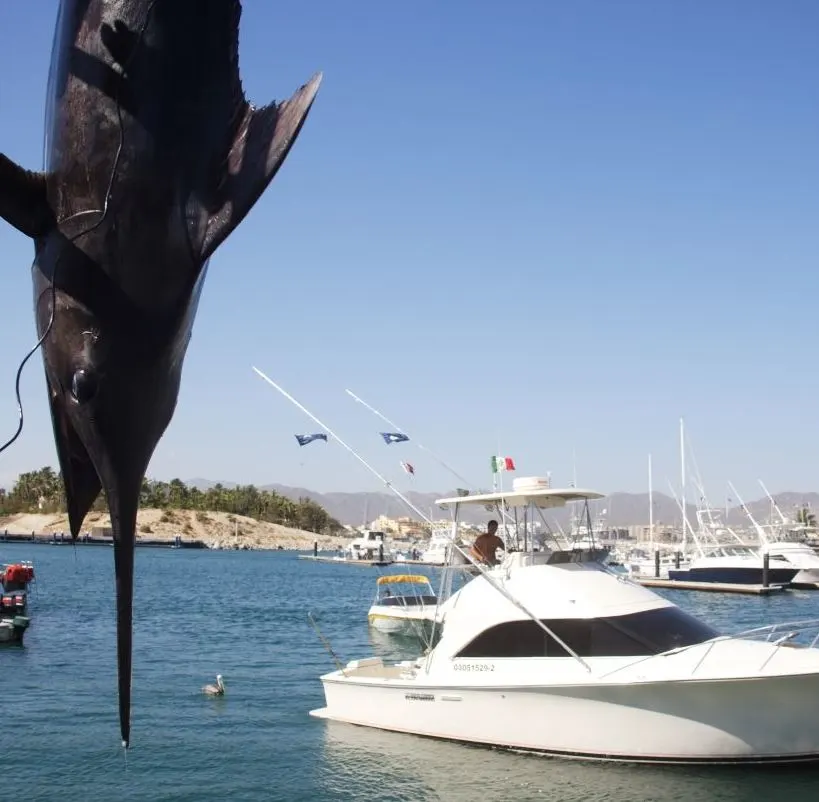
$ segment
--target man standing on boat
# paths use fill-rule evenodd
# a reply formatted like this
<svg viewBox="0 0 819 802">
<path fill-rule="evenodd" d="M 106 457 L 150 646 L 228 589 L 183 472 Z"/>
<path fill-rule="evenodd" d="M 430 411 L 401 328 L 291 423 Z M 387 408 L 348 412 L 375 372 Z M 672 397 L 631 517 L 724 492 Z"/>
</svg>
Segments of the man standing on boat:
<svg viewBox="0 0 819 802">
<path fill-rule="evenodd" d="M 487 531 L 478 536 L 474 542 L 471 551 L 471 555 L 480 562 L 490 565 L 497 565 L 499 561 L 497 560 L 496 553 L 497 549 L 505 550 L 505 546 L 503 540 L 496 534 L 499 523 L 495 520 L 490 520 L 487 526 Z"/>
</svg>

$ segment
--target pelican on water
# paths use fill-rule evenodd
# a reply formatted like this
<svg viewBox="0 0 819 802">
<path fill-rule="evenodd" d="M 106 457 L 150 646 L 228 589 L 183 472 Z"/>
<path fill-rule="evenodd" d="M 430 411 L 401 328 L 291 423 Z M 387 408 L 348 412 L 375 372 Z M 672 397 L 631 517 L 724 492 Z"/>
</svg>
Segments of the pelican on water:
<svg viewBox="0 0 819 802">
<path fill-rule="evenodd" d="M 202 691 L 207 695 L 212 696 L 223 696 L 225 693 L 225 684 L 224 686 L 222 675 L 218 674 L 216 678 L 216 684 L 208 684 L 202 687 Z"/>
</svg>

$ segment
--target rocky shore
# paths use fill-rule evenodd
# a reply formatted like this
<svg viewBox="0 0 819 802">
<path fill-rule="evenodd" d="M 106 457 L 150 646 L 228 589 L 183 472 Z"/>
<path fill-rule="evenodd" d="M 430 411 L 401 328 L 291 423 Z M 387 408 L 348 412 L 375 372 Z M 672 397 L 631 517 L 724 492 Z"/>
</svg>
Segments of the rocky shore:
<svg viewBox="0 0 819 802">
<path fill-rule="evenodd" d="M 318 541 L 319 549 L 333 549 L 349 540 L 347 533 L 331 536 L 321 535 L 229 513 L 211 511 L 144 509 L 139 512 L 137 522 L 137 538 L 173 541 L 177 535 L 186 540 L 201 540 L 211 548 L 234 549 L 257 549 L 312 550 L 314 542 Z M 0 518 L 0 532 L 7 529 L 9 533 L 34 533 L 69 532 L 66 514 L 20 514 Z M 82 528 L 83 532 L 110 527 L 109 514 L 92 512 L 86 517 Z"/>
</svg>

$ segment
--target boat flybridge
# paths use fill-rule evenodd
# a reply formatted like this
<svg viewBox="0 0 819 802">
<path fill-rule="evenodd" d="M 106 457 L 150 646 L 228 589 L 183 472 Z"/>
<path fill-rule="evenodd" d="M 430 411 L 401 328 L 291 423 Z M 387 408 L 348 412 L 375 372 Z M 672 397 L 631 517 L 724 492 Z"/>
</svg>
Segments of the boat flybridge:
<svg viewBox="0 0 819 802">
<path fill-rule="evenodd" d="M 736 635 L 724 635 L 647 588 L 607 570 L 596 550 L 531 549 L 507 552 L 499 565 L 485 569 L 448 599 L 445 626 L 436 646 L 417 659 L 387 665 L 378 657 L 357 660 L 321 677 L 327 705 L 310 715 L 379 729 L 570 757 L 660 763 L 740 763 L 819 761 L 819 716 L 812 700 L 819 696 L 819 633 L 819 619 L 769 626 Z M 436 503 L 452 508 L 455 525 L 463 505 L 503 504 L 512 510 L 516 521 L 571 502 L 600 498 L 601 494 L 579 488 L 553 489 L 545 479 L 516 480 L 511 491 L 442 499 Z"/>
</svg>

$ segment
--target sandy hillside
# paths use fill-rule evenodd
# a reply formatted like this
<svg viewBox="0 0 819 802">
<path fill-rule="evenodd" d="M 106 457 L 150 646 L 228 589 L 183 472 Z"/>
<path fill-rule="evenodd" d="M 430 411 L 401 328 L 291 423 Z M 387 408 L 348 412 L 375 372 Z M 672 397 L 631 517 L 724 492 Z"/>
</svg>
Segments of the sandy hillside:
<svg viewBox="0 0 819 802">
<path fill-rule="evenodd" d="M 143 509 L 138 514 L 137 539 L 173 540 L 176 535 L 181 535 L 184 540 L 202 540 L 211 547 L 234 548 L 274 549 L 278 548 L 303 550 L 312 549 L 314 541 L 318 541 L 320 549 L 333 548 L 348 541 L 350 536 L 342 533 L 338 536 L 329 537 L 227 513 L 175 510 Z M 18 514 L 0 519 L 0 531 L 7 530 L 12 533 L 44 533 L 69 531 L 66 514 Z M 95 527 L 110 527 L 110 518 L 108 514 L 91 512 L 83 523 L 82 532 L 90 531 Z"/>
</svg>

